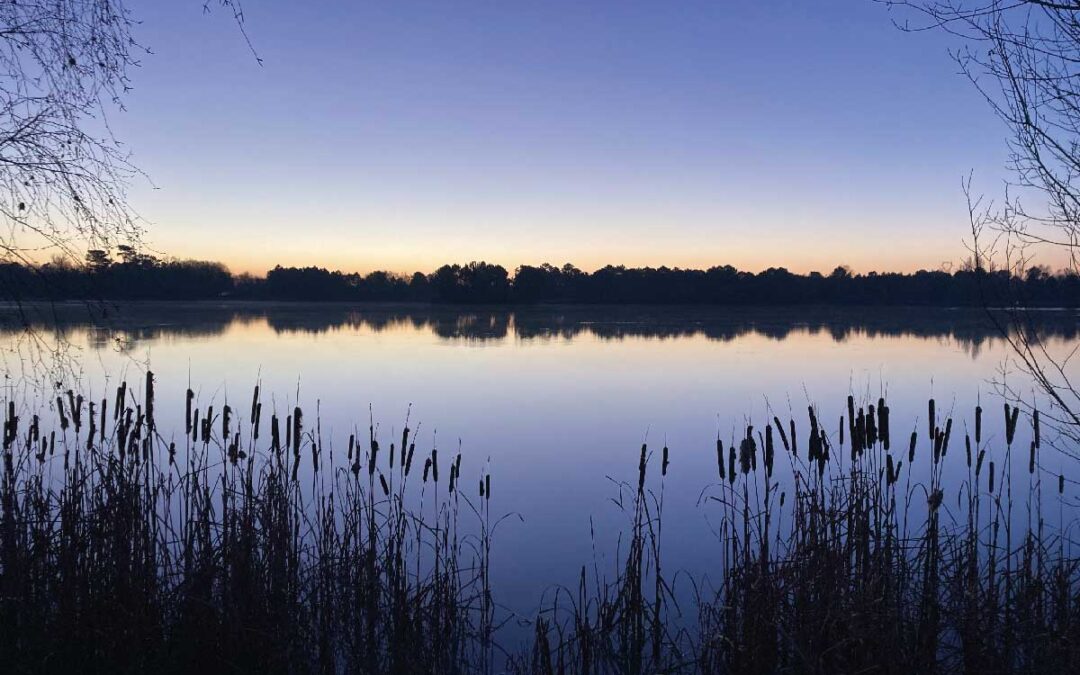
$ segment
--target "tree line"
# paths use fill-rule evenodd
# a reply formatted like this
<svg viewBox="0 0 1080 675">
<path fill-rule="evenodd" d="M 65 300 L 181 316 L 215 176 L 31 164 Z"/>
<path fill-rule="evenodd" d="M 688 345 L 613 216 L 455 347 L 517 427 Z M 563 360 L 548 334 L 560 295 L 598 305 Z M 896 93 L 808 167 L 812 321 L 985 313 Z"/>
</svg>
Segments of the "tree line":
<svg viewBox="0 0 1080 675">
<path fill-rule="evenodd" d="M 781 267 L 753 273 L 727 265 L 701 269 L 606 266 L 589 273 L 571 265 L 522 265 L 511 274 L 501 265 L 477 262 L 444 265 L 432 273 L 405 275 L 381 271 L 364 274 L 334 271 L 319 267 L 274 267 L 263 277 L 231 273 L 223 264 L 209 261 L 163 259 L 120 245 L 115 256 L 100 250 L 90 250 L 82 266 L 60 259 L 38 266 L 8 263 L 0 266 L 0 286 L 9 299 L 205 300 L 232 299 L 308 301 L 374 301 L 490 304 L 497 303 L 531 304 L 540 303 L 782 305 L 786 304 L 960 306 L 1001 305 L 1076 307 L 1080 304 L 1080 275 L 1070 271 L 1054 273 L 1043 267 L 1028 268 L 1022 276 L 966 266 L 956 271 L 929 271 L 857 274 L 842 265 L 829 273 L 795 274 Z"/>
</svg>

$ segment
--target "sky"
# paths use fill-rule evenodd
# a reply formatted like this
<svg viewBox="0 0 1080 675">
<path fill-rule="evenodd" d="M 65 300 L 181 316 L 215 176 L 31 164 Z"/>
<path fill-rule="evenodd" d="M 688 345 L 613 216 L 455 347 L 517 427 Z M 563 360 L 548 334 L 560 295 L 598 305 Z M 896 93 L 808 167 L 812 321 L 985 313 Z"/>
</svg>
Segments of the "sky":
<svg viewBox="0 0 1080 675">
<path fill-rule="evenodd" d="M 129 196 L 148 224 L 150 247 L 167 256 L 221 260 L 234 271 L 260 274 L 274 265 L 316 265 L 348 271 L 431 271 L 442 263 L 482 260 L 506 265 L 571 262 L 588 271 L 606 264 L 697 267 L 727 264 L 752 271 L 780 265 L 802 273 L 847 264 L 857 271 L 936 269 L 963 259 L 967 218 L 961 179 L 973 172 L 976 188 L 994 194 L 1005 177 L 1006 131 L 950 58 L 946 35 L 902 32 L 892 24 L 897 15 L 871 0 L 800 2 L 483 0 L 369 2 L 266 0 L 246 4 L 246 31 L 263 64 L 257 62 L 237 28 L 221 9 L 204 15 L 201 1 L 131 0 L 139 40 L 153 51 L 133 74 L 133 90 L 111 123 L 149 179 L 136 179 Z"/>
</svg>

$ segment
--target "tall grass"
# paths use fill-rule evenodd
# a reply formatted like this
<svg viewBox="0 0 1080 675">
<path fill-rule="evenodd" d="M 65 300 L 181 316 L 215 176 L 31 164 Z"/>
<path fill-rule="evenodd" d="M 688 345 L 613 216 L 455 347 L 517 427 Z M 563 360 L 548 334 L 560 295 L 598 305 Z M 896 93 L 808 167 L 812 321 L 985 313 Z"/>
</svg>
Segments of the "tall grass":
<svg viewBox="0 0 1080 675">
<path fill-rule="evenodd" d="M 149 374 L 140 400 L 122 383 L 113 399 L 89 402 L 70 392 L 56 400 L 57 430 L 46 432 L 38 415 L 22 421 L 9 403 L 5 422 L 0 533 L 0 649 L 7 672 L 472 672 L 490 662 L 491 602 L 487 578 L 487 511 L 478 495 L 462 496 L 460 454 L 440 461 L 437 450 L 419 450 L 408 426 L 388 448 L 381 447 L 374 424 L 350 438 L 345 453 L 325 445 L 317 420 L 313 428 L 301 409 L 265 414 L 257 386 L 246 421 L 229 405 L 201 410 L 188 390 L 184 439 L 167 442 L 156 426 L 153 377 Z M 459 514 L 466 509 L 480 517 L 480 540 L 459 537 Z"/>
<path fill-rule="evenodd" d="M 813 406 L 808 411 L 808 440 L 799 445 L 794 420 L 772 419 L 763 430 L 750 426 L 729 444 L 716 440 L 717 482 L 702 493 L 701 507 L 719 517 L 716 541 L 722 563 L 710 576 L 715 583 L 692 585 L 693 612 L 675 602 L 674 579 L 661 564 L 664 479 L 668 471 L 668 448 L 661 450 L 658 470 L 646 446 L 641 451 L 637 484 L 622 483 L 618 503 L 627 511 L 629 544 L 610 580 L 582 568 L 578 589 L 565 589 L 535 621 L 535 637 L 514 662 L 515 672 L 548 675 L 556 673 L 1080 673 L 1080 562 L 1067 535 L 1076 521 L 1064 499 L 1066 476 L 1055 474 L 1047 487 L 1058 495 L 1058 526 L 1049 527 L 1044 520 L 1038 413 L 1034 414 L 1026 485 L 1014 487 L 1011 466 L 1019 410 L 1006 406 L 1004 447 L 992 447 L 983 437 L 983 410 L 975 410 L 974 437 L 963 438 L 966 478 L 948 486 L 943 480 L 944 459 L 955 446 L 952 418 L 938 419 L 931 400 L 926 435 L 913 432 L 904 447 L 893 446 L 886 402 L 857 409 L 851 397 L 835 434 L 826 433 Z M 1019 527 L 1013 509 L 1027 509 L 1029 526 Z M 920 474 L 912 470 L 914 462 L 930 465 Z M 783 464 L 784 481 L 773 474 Z M 1014 501 L 1013 488 L 1027 492 Z"/>
<path fill-rule="evenodd" d="M 679 458 L 667 449 L 639 448 L 636 479 L 618 484 L 615 500 L 627 517 L 614 571 L 582 566 L 576 587 L 560 589 L 541 605 L 527 637 L 502 637 L 491 579 L 492 481 L 486 470 L 464 478 L 461 452 L 419 447 L 408 418 L 400 434 L 381 432 L 370 417 L 341 447 L 324 440 L 317 411 L 266 409 L 257 386 L 248 405 L 203 406 L 187 391 L 182 432 L 159 428 L 152 374 L 137 394 L 124 382 L 110 398 L 91 401 L 71 391 L 58 396 L 49 415 L 6 404 L 0 489 L 0 646 L 5 672 L 123 672 L 592 673 L 1080 672 L 1080 562 L 1067 537 L 1075 518 L 1063 494 L 1070 482 L 1043 469 L 1039 413 L 1030 414 L 1030 444 L 1018 447 L 1019 410 L 1005 406 L 1003 422 L 976 408 L 971 428 L 939 415 L 930 401 L 927 426 L 894 438 L 887 402 L 857 407 L 853 397 L 832 433 L 812 406 L 801 424 L 775 417 L 716 444 L 716 480 L 701 493 L 700 508 L 716 525 L 712 548 L 719 565 L 701 580 L 674 573 L 665 562 L 664 487 Z M 963 463 L 963 478 L 945 480 L 945 462 Z M 1014 452 L 1028 478 L 1014 485 Z M 983 433 L 992 423 L 1003 426 L 1005 435 Z M 1047 525 L 1046 504 L 1060 509 Z"/>
</svg>

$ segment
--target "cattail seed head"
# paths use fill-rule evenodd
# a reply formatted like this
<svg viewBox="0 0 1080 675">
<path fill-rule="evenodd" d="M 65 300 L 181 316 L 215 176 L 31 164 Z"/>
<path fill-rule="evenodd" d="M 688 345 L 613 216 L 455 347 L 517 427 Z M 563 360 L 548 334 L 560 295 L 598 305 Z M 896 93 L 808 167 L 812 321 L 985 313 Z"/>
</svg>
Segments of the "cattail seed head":
<svg viewBox="0 0 1080 675">
<path fill-rule="evenodd" d="M 191 418 L 194 395 L 192 389 L 188 388 L 186 392 L 185 426 L 186 433 L 190 434 L 192 429 L 193 423 Z"/>
<path fill-rule="evenodd" d="M 718 437 L 716 441 L 716 447 L 717 461 L 719 478 L 722 482 L 725 478 L 725 463 L 722 440 Z"/>
<path fill-rule="evenodd" d="M 788 438 L 786 434 L 783 425 L 775 415 L 773 421 L 785 450 L 785 452 L 790 452 L 791 449 Z"/>
<path fill-rule="evenodd" d="M 928 402 L 928 434 L 931 441 L 935 439 L 936 420 L 935 409 L 935 402 L 932 397 Z"/>
<path fill-rule="evenodd" d="M 976 406 L 975 413 L 975 436 L 976 446 L 981 445 L 982 431 L 982 414 L 983 410 L 981 406 Z"/>
<path fill-rule="evenodd" d="M 643 443 L 640 450 L 639 469 L 639 483 L 638 488 L 640 492 L 643 489 L 646 471 L 647 451 L 647 445 Z"/>
</svg>

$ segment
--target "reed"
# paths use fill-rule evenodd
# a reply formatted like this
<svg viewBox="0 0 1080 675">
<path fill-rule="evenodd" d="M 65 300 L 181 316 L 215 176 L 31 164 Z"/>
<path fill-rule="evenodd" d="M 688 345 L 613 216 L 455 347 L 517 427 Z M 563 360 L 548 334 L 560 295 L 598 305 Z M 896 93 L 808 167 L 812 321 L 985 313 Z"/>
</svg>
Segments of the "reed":
<svg viewBox="0 0 1080 675">
<path fill-rule="evenodd" d="M 1068 533 L 1076 524 L 1063 475 L 1056 475 L 1060 525 L 1049 529 L 1042 515 L 1039 420 L 1033 413 L 1028 499 L 1029 527 L 1023 533 L 1013 532 L 1010 460 L 1019 420 L 1017 407 L 1007 408 L 1003 425 L 1005 448 L 985 439 L 981 407 L 975 410 L 975 442 L 966 437 L 965 479 L 942 481 L 954 419 L 939 419 L 932 400 L 925 445 L 913 430 L 905 459 L 892 451 L 889 408 L 883 399 L 862 409 L 849 399 L 847 428 L 841 420 L 836 449 L 818 425 L 814 407 L 808 411 L 810 454 L 800 458 L 794 445 L 783 444 L 785 455 L 755 467 L 751 426 L 741 440 L 732 439 L 729 466 L 723 462 L 723 441 L 717 440 L 717 482 L 704 492 L 700 508 L 718 512 L 717 543 L 722 564 L 709 574 L 715 583 L 693 585 L 697 619 L 680 625 L 674 606 L 673 580 L 660 566 L 661 503 L 667 471 L 651 472 L 643 450 L 636 485 L 621 483 L 618 503 L 630 513 L 629 541 L 615 577 L 590 579 L 583 567 L 578 591 L 564 590 L 562 623 L 549 607 L 535 623 L 537 634 L 514 664 L 515 672 L 542 675 L 558 673 L 1071 673 L 1080 671 L 1080 559 L 1071 549 Z M 771 461 L 784 462 L 791 473 L 782 483 L 773 476 Z M 764 431 L 764 447 L 771 448 L 772 427 L 784 429 L 776 416 Z M 929 474 L 915 474 L 912 464 L 930 459 Z M 990 458 L 987 481 L 978 482 L 987 454 Z M 633 638 L 641 633 L 657 637 L 644 643 Z"/>
<path fill-rule="evenodd" d="M 546 596 L 526 633 L 510 631 L 491 582 L 493 535 L 498 525 L 489 467 L 470 468 L 460 449 L 440 463 L 438 448 L 425 449 L 407 417 L 400 433 L 383 434 L 369 413 L 367 439 L 354 427 L 342 454 L 323 435 L 319 415 L 292 404 L 283 417 L 271 403 L 269 439 L 261 432 L 263 393 L 255 386 L 250 406 L 201 405 L 191 388 L 185 394 L 183 436 L 169 437 L 149 374 L 140 395 L 121 382 L 111 404 L 64 391 L 49 413 L 6 402 L 0 484 L 0 644 L 7 672 L 179 672 L 643 674 L 649 673 L 1080 672 L 1080 560 L 1069 544 L 1075 500 L 1066 476 L 1043 467 L 1047 430 L 1033 410 L 1029 443 L 1016 407 L 1006 407 L 1000 435 L 976 407 L 973 436 L 964 431 L 965 453 L 948 453 L 954 420 L 930 402 L 926 434 L 911 430 L 909 444 L 891 444 L 893 417 L 884 398 L 861 406 L 851 396 L 833 436 L 814 405 L 799 422 L 773 414 L 715 443 L 717 479 L 703 491 L 699 506 L 716 524 L 717 567 L 704 579 L 689 580 L 665 563 L 664 496 L 684 457 L 678 448 L 641 446 L 634 478 L 616 484 L 615 502 L 627 519 L 613 571 L 581 566 L 578 584 Z M 1012 446 L 1019 441 L 1028 452 L 1014 485 Z M 1048 526 L 1043 510 L 1058 505 L 1057 526 Z M 1043 474 L 1052 481 L 1044 499 Z"/>
</svg>

